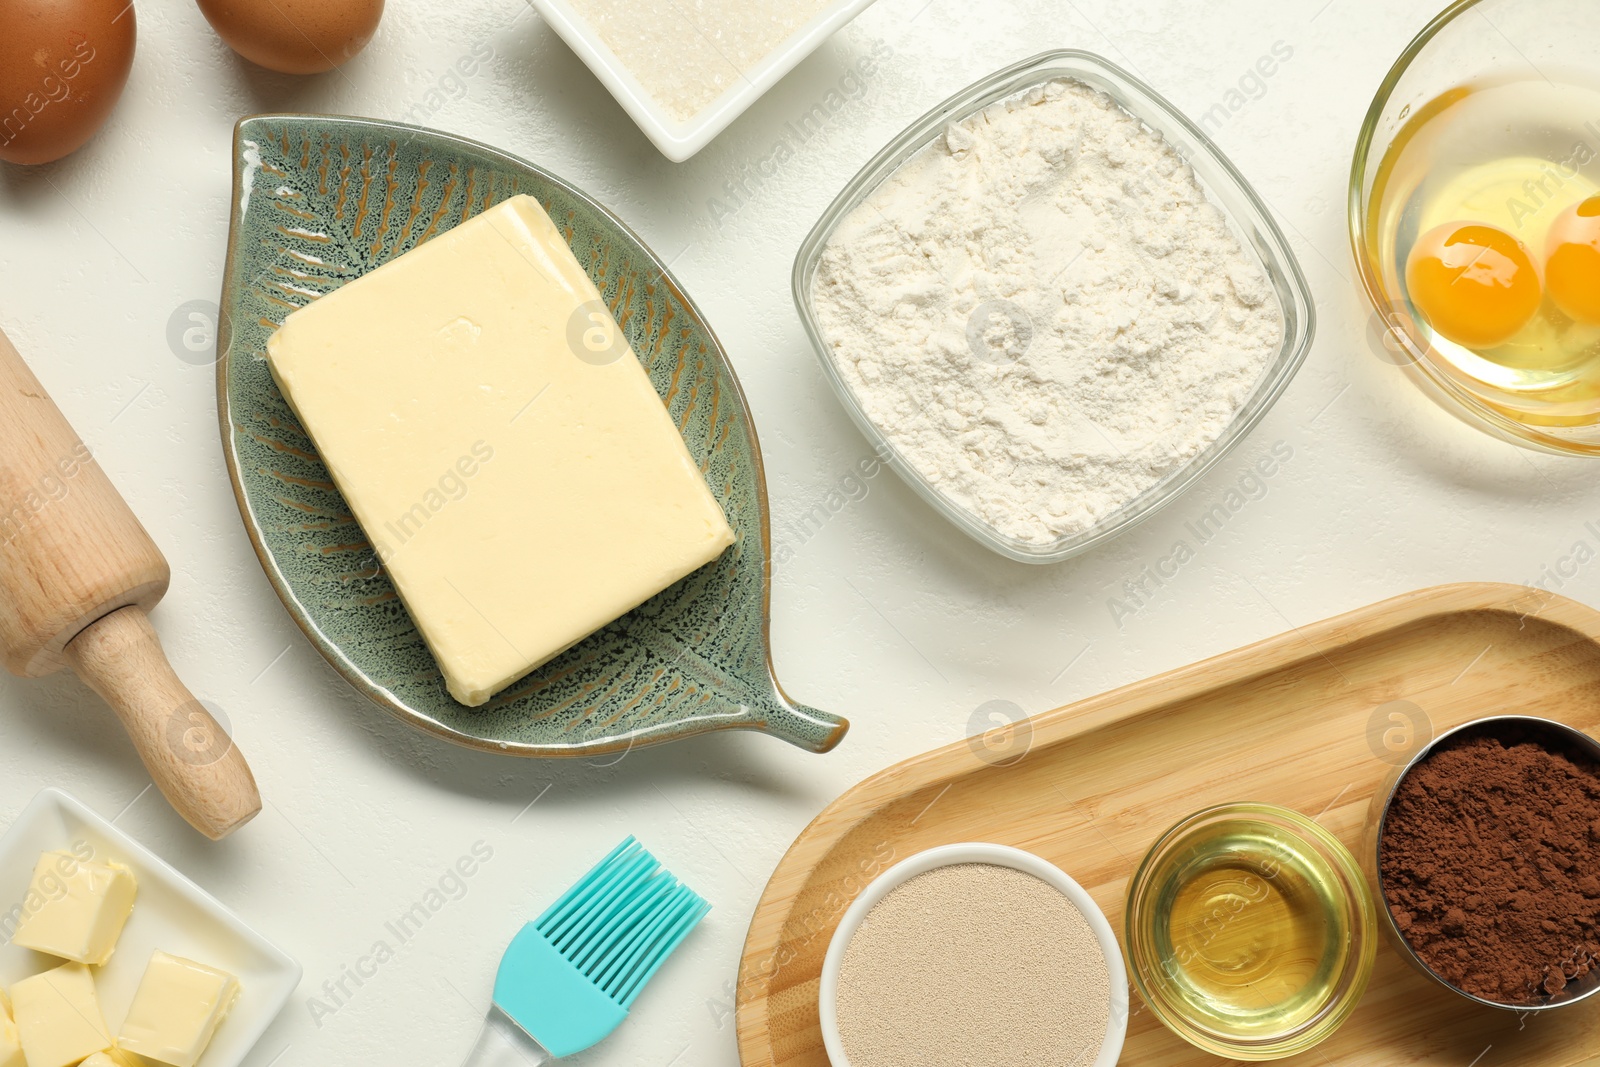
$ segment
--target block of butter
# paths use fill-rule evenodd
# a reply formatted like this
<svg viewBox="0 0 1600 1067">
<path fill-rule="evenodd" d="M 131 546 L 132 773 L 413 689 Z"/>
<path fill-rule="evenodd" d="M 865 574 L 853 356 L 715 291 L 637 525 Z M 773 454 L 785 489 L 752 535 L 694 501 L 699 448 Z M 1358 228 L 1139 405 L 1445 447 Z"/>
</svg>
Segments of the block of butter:
<svg viewBox="0 0 1600 1067">
<path fill-rule="evenodd" d="M 670 416 L 588 276 L 538 202 L 525 194 L 506 201 L 288 316 L 267 344 L 270 367 L 435 657 L 454 699 L 474 707 L 571 645 L 719 556 L 735 537 Z"/>
<path fill-rule="evenodd" d="M 27 1067 L 13 1015 L 9 998 L 4 992 L 0 990 L 0 1067 Z"/>
<path fill-rule="evenodd" d="M 90 967 L 77 963 L 69 963 L 56 969 L 20 981 L 12 987 L 11 994 L 17 1029 L 28 1067 L 73 1067 L 91 1055 L 113 1047 L 113 1039 L 102 1015 Z"/>
<path fill-rule="evenodd" d="M 67 852 L 46 852 L 37 863 L 24 904 L 24 915 L 13 938 L 15 944 L 82 964 L 103 965 L 110 958 L 134 904 L 137 888 L 133 873 L 120 865 L 84 861 Z"/>
<path fill-rule="evenodd" d="M 194 1067 L 209 1044 L 239 994 L 239 984 L 231 974 L 156 950 L 147 968 L 117 1038 L 118 1048 L 175 1067 Z"/>
</svg>

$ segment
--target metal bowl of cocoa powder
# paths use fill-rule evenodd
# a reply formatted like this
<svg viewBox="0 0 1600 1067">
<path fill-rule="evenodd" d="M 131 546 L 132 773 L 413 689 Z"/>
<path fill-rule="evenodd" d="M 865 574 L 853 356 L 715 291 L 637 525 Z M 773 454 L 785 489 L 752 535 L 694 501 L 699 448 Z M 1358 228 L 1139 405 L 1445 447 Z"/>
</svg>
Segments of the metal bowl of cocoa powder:
<svg viewBox="0 0 1600 1067">
<path fill-rule="evenodd" d="M 1512 715 L 1481 719 L 1440 735 L 1423 748 L 1376 793 L 1365 861 L 1388 938 L 1402 956 L 1433 981 L 1479 1005 L 1518 1013 L 1566 1008 L 1600 992 L 1600 742 L 1573 727 L 1539 717 Z"/>
</svg>

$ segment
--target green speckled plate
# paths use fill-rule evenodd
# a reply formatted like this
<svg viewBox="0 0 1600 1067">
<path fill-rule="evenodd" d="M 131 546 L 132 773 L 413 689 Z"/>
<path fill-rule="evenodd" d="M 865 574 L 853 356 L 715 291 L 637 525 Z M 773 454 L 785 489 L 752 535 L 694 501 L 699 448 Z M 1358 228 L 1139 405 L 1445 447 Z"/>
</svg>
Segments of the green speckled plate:
<svg viewBox="0 0 1600 1067">
<path fill-rule="evenodd" d="M 757 729 L 818 753 L 836 745 L 849 725 L 836 717 L 790 702 L 772 674 L 768 637 L 769 541 L 764 479 L 759 448 L 742 391 L 717 339 L 663 265 L 615 215 L 560 179 L 495 149 L 434 131 L 358 118 L 266 114 L 244 119 L 235 129 L 233 206 L 218 339 L 219 418 L 228 468 L 247 529 L 266 573 L 295 621 L 335 668 L 371 699 L 407 723 L 468 747 L 539 757 L 603 754 L 719 729 Z M 609 625 L 476 710 L 456 703 L 381 566 L 277 388 L 264 358 L 266 339 L 290 312 L 511 195 L 534 195 L 558 224 L 614 312 L 739 536 L 726 555 Z"/>
</svg>

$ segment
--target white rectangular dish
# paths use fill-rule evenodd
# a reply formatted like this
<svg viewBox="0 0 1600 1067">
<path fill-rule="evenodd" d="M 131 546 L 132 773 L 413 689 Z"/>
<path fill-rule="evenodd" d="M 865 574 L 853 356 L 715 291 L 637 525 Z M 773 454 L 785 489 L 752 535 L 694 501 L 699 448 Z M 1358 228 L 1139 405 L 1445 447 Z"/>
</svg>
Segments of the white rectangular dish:
<svg viewBox="0 0 1600 1067">
<path fill-rule="evenodd" d="M 705 68 L 707 75 L 721 75 L 731 84 L 688 114 L 675 113 L 674 108 L 646 87 L 646 81 L 620 57 L 597 26 L 578 11 L 583 0 L 527 0 L 596 75 L 656 147 L 670 160 L 680 163 L 694 155 L 810 53 L 874 2 L 870 0 L 834 0 L 750 66 L 740 69 L 717 43 L 718 31 L 705 32 L 689 23 L 688 13 L 695 7 L 693 0 L 664 0 L 694 31 L 693 38 L 724 70 Z M 663 68 L 685 70 L 692 57 L 664 54 L 653 60 Z M 775 0 L 732 0 L 758 13 L 775 6 Z M 635 33 L 648 33 L 649 11 L 637 10 L 629 13 L 647 25 Z"/>
<path fill-rule="evenodd" d="M 157 949 L 230 972 L 240 981 L 240 995 L 197 1067 L 238 1067 L 288 1001 L 303 975 L 301 966 L 182 874 L 71 796 L 54 788 L 41 791 L 0 839 L 0 986 L 6 987 L 64 962 L 14 945 L 10 940 L 26 903 L 32 873 L 41 852 L 69 850 L 83 859 L 123 864 L 133 872 L 139 886 L 134 908 L 110 961 L 96 972 L 96 985 L 107 1022 L 115 1033 L 124 1019 L 149 959 Z"/>
</svg>

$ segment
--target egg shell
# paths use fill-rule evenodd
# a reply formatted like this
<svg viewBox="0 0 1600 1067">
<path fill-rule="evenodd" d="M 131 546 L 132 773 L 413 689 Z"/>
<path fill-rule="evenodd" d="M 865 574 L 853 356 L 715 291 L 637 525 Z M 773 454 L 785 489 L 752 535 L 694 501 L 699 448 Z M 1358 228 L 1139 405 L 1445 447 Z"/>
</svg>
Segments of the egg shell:
<svg viewBox="0 0 1600 1067">
<path fill-rule="evenodd" d="M 105 122 L 123 91 L 133 62 L 136 36 L 136 15 L 130 0 L 0 0 L 0 160 L 21 164 L 38 164 L 58 160 L 84 145 Z"/>
<path fill-rule="evenodd" d="M 238 54 L 261 67 L 288 74 L 314 74 L 340 66 L 361 51 L 374 35 L 384 10 L 383 0 L 198 0 L 199 8 L 218 35 Z"/>
</svg>

